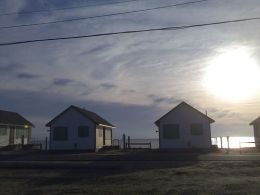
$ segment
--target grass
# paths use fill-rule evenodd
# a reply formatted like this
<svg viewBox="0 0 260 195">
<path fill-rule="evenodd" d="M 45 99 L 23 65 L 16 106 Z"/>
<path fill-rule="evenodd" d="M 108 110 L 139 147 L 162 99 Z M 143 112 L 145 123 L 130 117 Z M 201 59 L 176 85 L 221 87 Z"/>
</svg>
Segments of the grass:
<svg viewBox="0 0 260 195">
<path fill-rule="evenodd" d="M 151 167 L 145 165 L 141 166 L 135 166 L 135 162 L 128 162 L 128 165 L 123 169 L 115 169 L 111 170 L 107 169 L 93 170 L 81 168 L 79 169 L 0 169 L 0 194 L 75 194 L 180 194 L 184 195 L 209 194 L 260 194 L 260 162 L 200 162 L 193 164 L 175 164 L 165 166 L 161 164 L 157 168 L 153 166 Z"/>
</svg>

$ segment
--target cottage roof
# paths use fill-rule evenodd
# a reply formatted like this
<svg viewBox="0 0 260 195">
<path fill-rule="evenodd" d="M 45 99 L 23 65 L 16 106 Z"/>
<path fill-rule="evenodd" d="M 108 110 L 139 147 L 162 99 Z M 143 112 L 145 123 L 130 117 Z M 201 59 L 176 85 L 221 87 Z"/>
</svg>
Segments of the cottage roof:
<svg viewBox="0 0 260 195">
<path fill-rule="evenodd" d="M 21 126 L 27 126 L 25 125 L 29 126 L 34 127 L 34 125 L 22 116 L 19 114 L 15 112 L 6 111 L 4 110 L 0 110 L 0 124 L 16 125 Z"/>
<path fill-rule="evenodd" d="M 88 110 L 85 110 L 87 109 L 76 107 L 78 106 L 71 105 L 70 107 L 65 110 L 49 122 L 45 125 L 49 127 L 53 121 L 55 121 L 57 119 L 67 111 L 70 109 L 73 109 L 81 114 L 85 117 L 89 119 L 95 123 L 95 124 L 99 125 L 103 125 L 111 127 L 116 127 L 110 123 L 106 120 L 97 114 Z"/>
<path fill-rule="evenodd" d="M 250 123 L 250 125 L 259 124 L 260 124 L 260 116 L 254 120 Z"/>
<path fill-rule="evenodd" d="M 158 126 L 161 120 L 167 115 L 171 112 L 175 111 L 178 107 L 180 107 L 185 106 L 190 108 L 195 111 L 202 116 L 208 119 L 210 122 L 211 123 L 215 122 L 214 120 L 201 112 L 190 105 L 183 101 L 184 102 L 182 102 L 175 107 L 171 110 L 156 121 L 155 124 Z"/>
</svg>

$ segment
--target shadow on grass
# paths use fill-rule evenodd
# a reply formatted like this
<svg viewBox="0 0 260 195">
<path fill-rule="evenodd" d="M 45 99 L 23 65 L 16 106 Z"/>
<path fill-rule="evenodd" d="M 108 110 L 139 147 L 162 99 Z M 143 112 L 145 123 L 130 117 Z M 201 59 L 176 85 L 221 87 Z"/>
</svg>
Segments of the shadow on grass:
<svg viewBox="0 0 260 195">
<path fill-rule="evenodd" d="M 96 183 L 105 182 L 104 178 L 115 175 L 123 175 L 136 172 L 140 172 L 150 170 L 158 170 L 158 171 L 171 168 L 177 168 L 181 167 L 192 166 L 198 163 L 198 154 L 191 153 L 183 155 L 184 154 L 169 152 L 158 153 L 150 152 L 132 152 L 119 155 L 101 155 L 93 161 L 71 161 L 68 163 L 54 164 L 54 162 L 49 162 L 37 168 L 41 169 L 45 169 L 51 172 L 52 170 L 59 173 L 57 176 L 45 178 L 41 177 L 31 181 L 36 186 L 64 185 L 81 182 L 83 181 L 87 184 L 91 184 L 95 185 Z M 124 177 L 110 179 L 109 182 L 115 183 L 119 183 L 123 181 Z M 141 179 L 135 178 L 131 178 L 131 182 L 139 183 L 144 181 Z M 178 176 L 185 175 L 185 172 L 177 171 L 171 174 Z M 125 179 L 129 180 L 129 177 Z M 36 166 L 32 164 L 32 166 Z"/>
</svg>

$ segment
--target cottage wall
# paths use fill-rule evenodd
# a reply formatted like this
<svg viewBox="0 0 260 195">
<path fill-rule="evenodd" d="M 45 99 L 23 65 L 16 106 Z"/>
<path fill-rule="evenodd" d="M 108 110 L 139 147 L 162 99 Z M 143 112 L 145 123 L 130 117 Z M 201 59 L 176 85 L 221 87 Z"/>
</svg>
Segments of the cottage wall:
<svg viewBox="0 0 260 195">
<path fill-rule="evenodd" d="M 254 124 L 254 135 L 256 144 L 257 145 L 255 146 L 260 148 L 260 123 L 256 124 L 258 123 Z"/>
<path fill-rule="evenodd" d="M 95 123 L 88 119 L 78 112 L 72 109 L 70 109 L 65 112 L 56 120 L 51 123 L 50 131 L 51 129 L 50 138 L 50 149 L 53 150 L 72 150 L 76 149 L 83 150 L 95 150 L 95 144 L 96 127 Z M 68 129 L 68 140 L 62 141 L 57 141 L 53 140 L 53 136 L 52 132 L 55 127 L 61 127 L 59 126 L 67 127 Z M 78 137 L 78 127 L 81 126 L 88 126 L 89 128 L 89 136 L 84 138 Z"/>
<path fill-rule="evenodd" d="M 193 109 L 185 106 L 179 106 L 164 117 L 160 120 L 159 127 L 159 135 L 160 147 L 161 149 L 182 148 L 210 148 L 211 146 L 211 140 L 210 121 L 204 116 Z M 180 137 L 177 139 L 166 139 L 163 137 L 163 133 L 162 129 L 164 124 L 179 124 L 179 129 Z M 191 135 L 190 126 L 193 123 L 201 123 L 203 126 L 203 134 L 197 136 Z"/>
</svg>

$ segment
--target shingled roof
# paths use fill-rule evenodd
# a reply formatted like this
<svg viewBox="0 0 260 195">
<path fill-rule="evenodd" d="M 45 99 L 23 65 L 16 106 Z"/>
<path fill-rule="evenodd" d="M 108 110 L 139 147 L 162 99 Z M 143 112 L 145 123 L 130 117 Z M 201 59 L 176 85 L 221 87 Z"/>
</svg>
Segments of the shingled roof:
<svg viewBox="0 0 260 195">
<path fill-rule="evenodd" d="M 71 105 L 70 107 L 65 110 L 57 116 L 52 120 L 46 124 L 46 126 L 50 126 L 52 122 L 59 118 L 60 116 L 68 110 L 70 109 L 74 109 L 75 110 L 98 125 L 103 125 L 111 127 L 116 127 L 110 123 L 106 120 L 97 114 L 88 110 L 82 108 L 76 107 L 78 106 Z"/>
<path fill-rule="evenodd" d="M 27 125 L 28 126 L 34 127 L 34 125 L 22 116 L 19 114 L 15 112 L 5 111 L 4 110 L 0 110 L 0 124 L 16 125 L 23 126 Z"/>
</svg>

